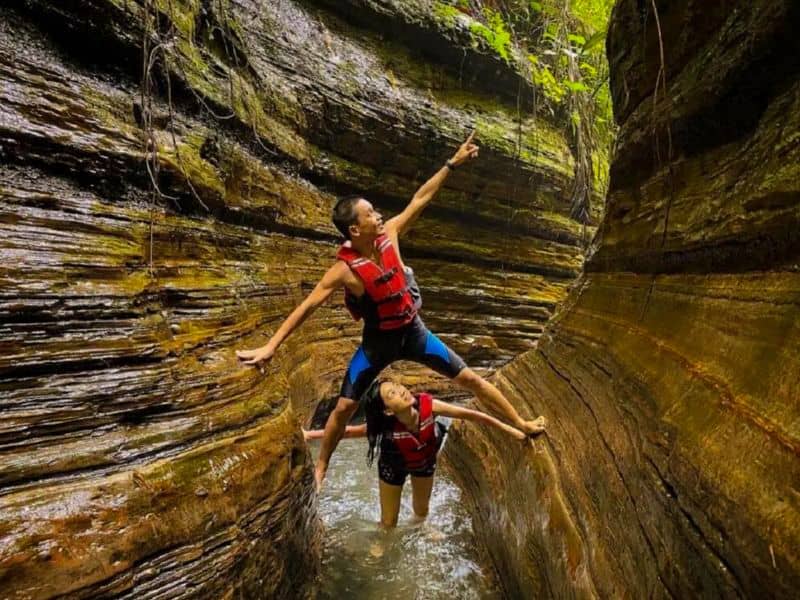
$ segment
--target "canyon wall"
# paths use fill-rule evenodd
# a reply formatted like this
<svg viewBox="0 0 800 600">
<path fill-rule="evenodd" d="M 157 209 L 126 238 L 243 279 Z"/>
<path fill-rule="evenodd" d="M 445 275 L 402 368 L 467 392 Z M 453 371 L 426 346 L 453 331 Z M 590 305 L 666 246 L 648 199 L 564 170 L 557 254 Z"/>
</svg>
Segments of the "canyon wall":
<svg viewBox="0 0 800 600">
<path fill-rule="evenodd" d="M 800 587 L 800 208 L 800 4 L 791 1 L 725 2 L 620 0 L 614 11 L 607 42 L 619 139 L 612 165 L 607 211 L 585 273 L 537 346 L 502 369 L 497 382 L 524 410 L 550 418 L 549 432 L 529 449 L 514 448 L 509 440 L 469 427 L 458 427 L 448 447 L 448 459 L 470 494 L 476 523 L 509 597 L 792 598 Z"/>
<path fill-rule="evenodd" d="M 469 38 L 469 16 L 440 18 L 436 3 L 164 0 L 16 1 L 0 8 L 0 571 L 1 597 L 284 597 L 303 594 L 319 549 L 308 456 L 298 426 L 318 401 L 333 397 L 360 332 L 335 298 L 288 341 L 263 372 L 237 364 L 233 350 L 261 345 L 333 261 L 338 241 L 329 218 L 336 194 L 362 193 L 388 215 L 396 213 L 476 125 L 482 157 L 454 174 L 402 248 L 422 285 L 427 323 L 478 368 L 493 367 L 530 348 L 582 265 L 585 243 L 594 229 L 569 217 L 575 165 L 559 116 L 533 117 L 531 84 L 509 62 Z M 432 384 L 429 372 L 410 371 L 410 378 Z"/>
</svg>

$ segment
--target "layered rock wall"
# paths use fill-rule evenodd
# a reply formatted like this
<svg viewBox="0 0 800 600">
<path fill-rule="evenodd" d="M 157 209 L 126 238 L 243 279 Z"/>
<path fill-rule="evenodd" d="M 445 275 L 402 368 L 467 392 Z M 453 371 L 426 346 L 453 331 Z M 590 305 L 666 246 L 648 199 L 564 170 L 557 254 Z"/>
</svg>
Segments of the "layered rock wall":
<svg viewBox="0 0 800 600">
<path fill-rule="evenodd" d="M 395 40 L 324 1 L 92 0 L 88 2 L 25 0 L 0 8 L 0 583 L 0 596 L 21 598 L 74 597 L 285 597 L 302 594 L 318 550 L 308 457 L 297 426 L 318 400 L 333 396 L 360 331 L 335 301 L 322 309 L 286 343 L 264 373 L 237 365 L 233 349 L 260 345 L 316 282 L 335 255 L 337 239 L 328 218 L 336 193 L 362 192 L 388 214 L 396 213 L 475 125 L 483 148 L 480 161 L 454 175 L 403 247 L 424 289 L 426 321 L 477 367 L 493 366 L 531 347 L 583 262 L 584 228 L 568 217 L 574 164 L 560 124 L 519 111 L 519 94 L 494 93 L 509 81 L 527 94 L 526 83 L 506 62 L 447 36 L 436 18 L 416 20 L 392 3 L 383 3 L 382 14 L 402 31 L 426 31 L 427 56 L 402 35 Z"/>
<path fill-rule="evenodd" d="M 800 4 L 786 1 L 704 3 L 690 0 L 645 2 L 622 0 L 615 8 L 608 40 L 616 118 L 621 128 L 605 219 L 587 272 L 535 349 L 502 368 L 498 383 L 522 408 L 550 417 L 549 434 L 528 451 L 512 451 L 507 440 L 467 427 L 459 428 L 448 446 L 449 458 L 471 493 L 477 523 L 510 597 L 795 597 L 800 585 L 800 249 L 800 47 L 796 33 L 800 20 Z"/>
</svg>

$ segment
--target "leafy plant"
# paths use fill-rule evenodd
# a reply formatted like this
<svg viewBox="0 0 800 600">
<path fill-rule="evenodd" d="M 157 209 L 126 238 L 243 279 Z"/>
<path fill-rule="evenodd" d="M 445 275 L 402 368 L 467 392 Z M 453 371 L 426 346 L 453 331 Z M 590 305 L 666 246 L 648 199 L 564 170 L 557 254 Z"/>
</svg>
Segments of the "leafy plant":
<svg viewBox="0 0 800 600">
<path fill-rule="evenodd" d="M 511 36 L 499 12 L 486 8 L 483 12 L 486 17 L 487 23 L 486 25 L 476 21 L 471 24 L 470 29 L 475 35 L 481 38 L 499 55 L 508 63 L 510 60 Z"/>
</svg>

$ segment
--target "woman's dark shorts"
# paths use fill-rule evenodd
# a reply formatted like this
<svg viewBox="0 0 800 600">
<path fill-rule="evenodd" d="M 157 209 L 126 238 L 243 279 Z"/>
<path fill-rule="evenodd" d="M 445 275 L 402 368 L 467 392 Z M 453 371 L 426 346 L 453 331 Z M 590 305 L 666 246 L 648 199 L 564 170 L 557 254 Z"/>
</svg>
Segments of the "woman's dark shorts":
<svg viewBox="0 0 800 600">
<path fill-rule="evenodd" d="M 402 486 L 408 475 L 419 477 L 431 477 L 435 474 L 436 460 L 435 458 L 423 469 L 411 471 L 406 470 L 401 459 L 386 456 L 382 453 L 378 461 L 378 472 L 380 480 L 391 485 Z"/>
<path fill-rule="evenodd" d="M 408 360 L 422 364 L 451 379 L 457 376 L 466 366 L 465 362 L 436 336 L 428 330 L 418 315 L 411 323 L 399 329 L 386 331 L 364 329 L 362 343 L 351 359 L 340 390 L 340 396 L 358 401 L 372 382 L 385 367 L 398 360 Z"/>
<path fill-rule="evenodd" d="M 378 472 L 380 480 L 391 485 L 403 486 L 408 475 L 419 477 L 433 477 L 435 470 L 438 453 L 443 448 L 449 425 L 451 420 L 446 417 L 436 416 L 436 438 L 437 452 L 433 457 L 428 465 L 420 469 L 410 471 L 406 469 L 401 455 L 395 451 L 382 448 L 378 459 Z"/>
</svg>

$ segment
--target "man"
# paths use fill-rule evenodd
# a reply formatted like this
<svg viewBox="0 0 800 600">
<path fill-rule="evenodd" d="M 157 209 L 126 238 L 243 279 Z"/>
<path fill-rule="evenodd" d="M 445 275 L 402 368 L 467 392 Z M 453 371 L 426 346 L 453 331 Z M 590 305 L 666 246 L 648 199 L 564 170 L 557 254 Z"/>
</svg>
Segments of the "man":
<svg viewBox="0 0 800 600">
<path fill-rule="evenodd" d="M 478 397 L 483 404 L 524 432 L 536 435 L 544 430 L 545 420 L 543 416 L 531 421 L 524 421 L 499 390 L 466 366 L 463 360 L 427 329 L 417 314 L 418 304 L 413 281 L 400 256 L 398 239 L 406 233 L 441 186 L 451 170 L 478 156 L 479 147 L 472 143 L 474 131 L 441 169 L 418 190 L 409 204 L 401 213 L 384 223 L 381 216 L 366 199 L 355 195 L 339 200 L 334 209 L 333 221 L 347 241 L 340 248 L 337 262 L 327 271 L 311 293 L 287 318 L 265 346 L 255 350 L 237 351 L 237 356 L 247 364 L 256 365 L 271 358 L 282 342 L 337 289 L 344 287 L 347 306 L 356 318 L 365 319 L 362 343 L 352 358 L 342 385 L 338 402 L 327 421 L 315 470 L 317 485 L 321 485 L 327 470 L 330 457 L 341 439 L 363 393 L 381 370 L 396 360 L 411 360 L 428 366 Z"/>
</svg>

